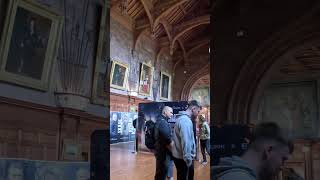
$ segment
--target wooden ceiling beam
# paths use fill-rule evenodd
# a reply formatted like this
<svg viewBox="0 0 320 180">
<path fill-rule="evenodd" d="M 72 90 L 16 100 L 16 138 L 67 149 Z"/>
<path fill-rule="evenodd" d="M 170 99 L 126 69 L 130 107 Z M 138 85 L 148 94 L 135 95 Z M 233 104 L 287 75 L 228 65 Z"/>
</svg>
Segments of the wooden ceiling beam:
<svg viewBox="0 0 320 180">
<path fill-rule="evenodd" d="M 201 16 L 197 17 L 196 17 L 190 20 L 181 22 L 182 23 L 178 23 L 180 24 L 176 26 L 174 30 L 177 31 L 181 31 L 195 24 L 203 24 L 201 23 L 209 24 L 210 22 L 210 15 L 208 14 L 204 15 Z"/>
<path fill-rule="evenodd" d="M 145 9 L 141 6 L 139 6 L 138 9 L 137 9 L 133 12 L 131 16 L 132 16 L 133 19 L 137 19 L 138 18 L 140 14 L 144 12 L 143 9 Z"/>
<path fill-rule="evenodd" d="M 130 9 L 128 6 L 128 11 L 127 9 L 128 14 L 133 14 L 135 11 L 136 10 L 138 9 L 140 4 L 139 3 L 135 3 Z"/>
<path fill-rule="evenodd" d="M 163 19 L 165 15 L 166 15 L 174 9 L 179 6 L 188 1 L 190 0 L 179 0 L 181 1 L 177 1 L 175 4 L 171 5 L 170 6 L 170 7 L 165 10 L 157 17 L 156 18 L 154 21 L 153 28 L 157 27 L 159 24 L 161 19 Z M 153 30 L 154 32 L 154 29 Z"/>
<path fill-rule="evenodd" d="M 141 38 L 144 34 L 148 32 L 148 30 L 151 30 L 148 28 L 147 28 L 140 30 L 136 30 L 134 33 L 134 37 L 133 50 L 136 50 L 137 48 L 137 46 Z"/>
<path fill-rule="evenodd" d="M 200 40 L 200 43 L 189 50 L 186 54 L 187 59 L 192 53 L 193 53 L 197 50 L 206 45 L 210 44 L 210 40 L 208 39 L 201 42 Z"/>
<path fill-rule="evenodd" d="M 178 40 L 177 40 L 181 48 L 183 53 L 183 57 L 184 61 L 187 61 L 187 56 L 186 51 L 182 42 L 179 38 Z"/>
<path fill-rule="evenodd" d="M 135 5 L 140 3 L 133 3 L 137 0 L 133 0 L 131 1 L 129 0 L 127 8 L 130 9 L 134 6 L 137 6 Z"/>
<path fill-rule="evenodd" d="M 154 19 L 152 14 L 153 8 L 153 2 L 152 4 L 151 0 L 140 0 L 140 1 L 142 4 L 148 17 L 150 23 L 150 27 L 153 33 Z"/>
<path fill-rule="evenodd" d="M 206 15 L 204 16 L 198 17 L 186 22 L 181 23 L 181 24 L 177 29 L 181 31 L 177 31 L 173 37 L 172 43 L 170 45 L 170 52 L 171 56 L 173 54 L 173 50 L 175 42 L 184 34 L 189 31 L 201 25 L 210 24 L 210 15 Z M 180 27 L 182 26 L 183 28 Z"/>
<path fill-rule="evenodd" d="M 149 20 L 144 18 L 140 19 L 140 18 L 136 20 L 135 21 L 135 28 L 138 30 L 144 29 L 150 27 Z"/>
<path fill-rule="evenodd" d="M 210 42 L 210 38 L 211 37 L 208 36 L 204 37 L 200 38 L 200 37 L 196 40 L 188 43 L 186 47 L 185 45 L 186 49 L 188 48 L 190 49 L 200 44 L 205 44 L 209 42 Z"/>
<path fill-rule="evenodd" d="M 160 47 L 170 47 L 170 42 L 168 38 L 169 37 L 165 37 L 161 38 L 158 38 L 158 43 Z"/>
<path fill-rule="evenodd" d="M 186 10 L 182 7 L 180 6 L 182 5 L 179 5 L 179 9 L 182 11 L 184 16 L 187 14 Z"/>
<path fill-rule="evenodd" d="M 161 22 L 161 23 L 163 26 L 168 37 L 171 42 L 172 40 L 172 25 L 169 24 L 168 21 L 164 21 L 166 20 L 162 21 Z"/>
</svg>

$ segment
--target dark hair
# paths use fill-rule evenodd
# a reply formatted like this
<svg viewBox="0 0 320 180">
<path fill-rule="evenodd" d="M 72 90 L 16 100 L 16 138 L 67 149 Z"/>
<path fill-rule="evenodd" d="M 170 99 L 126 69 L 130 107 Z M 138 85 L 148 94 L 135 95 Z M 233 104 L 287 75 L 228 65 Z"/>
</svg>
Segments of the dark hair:
<svg viewBox="0 0 320 180">
<path fill-rule="evenodd" d="M 293 144 L 290 140 L 286 138 L 282 132 L 281 128 L 275 123 L 273 122 L 266 122 L 260 124 L 254 129 L 252 142 L 251 146 L 257 150 L 258 149 L 261 142 L 269 140 L 274 141 L 280 145 L 283 145 L 288 146 L 290 153 L 292 153 L 294 148 L 293 149 Z"/>
<path fill-rule="evenodd" d="M 201 105 L 195 100 L 192 100 L 188 102 L 188 109 L 193 107 L 197 107 L 201 109 L 202 109 Z"/>
</svg>

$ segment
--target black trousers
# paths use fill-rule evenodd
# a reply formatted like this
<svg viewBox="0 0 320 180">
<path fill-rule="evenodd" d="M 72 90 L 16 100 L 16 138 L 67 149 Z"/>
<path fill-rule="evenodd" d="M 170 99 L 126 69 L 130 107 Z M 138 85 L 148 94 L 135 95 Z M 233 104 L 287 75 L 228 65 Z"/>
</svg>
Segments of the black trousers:
<svg viewBox="0 0 320 180">
<path fill-rule="evenodd" d="M 206 150 L 208 154 L 209 152 L 209 139 L 205 139 L 207 140 L 200 140 L 201 151 L 203 156 L 203 161 L 206 162 L 207 161 L 206 154 Z"/>
<path fill-rule="evenodd" d="M 177 180 L 193 180 L 194 176 L 194 165 L 192 161 L 192 164 L 189 168 L 186 163 L 183 159 L 181 159 L 173 158 L 177 171 Z"/>
<path fill-rule="evenodd" d="M 156 161 L 156 165 L 155 180 L 166 180 L 167 174 L 168 172 L 169 162 L 171 159 L 170 155 L 165 152 L 166 153 L 161 152 L 163 153 L 156 153 L 155 155 Z"/>
</svg>

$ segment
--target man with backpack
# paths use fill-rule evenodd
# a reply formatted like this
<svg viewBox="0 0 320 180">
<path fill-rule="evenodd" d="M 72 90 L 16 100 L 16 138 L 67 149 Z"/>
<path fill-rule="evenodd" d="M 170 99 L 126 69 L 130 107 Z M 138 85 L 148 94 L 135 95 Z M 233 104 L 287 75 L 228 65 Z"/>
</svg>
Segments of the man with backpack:
<svg viewBox="0 0 320 180">
<path fill-rule="evenodd" d="M 158 117 L 156 122 L 154 123 L 151 121 L 146 123 L 146 134 L 145 142 L 146 140 L 146 145 L 152 152 L 153 150 L 156 160 L 156 165 L 155 180 L 166 180 L 169 164 L 169 163 L 171 159 L 171 149 L 172 145 L 171 130 L 170 124 L 168 123 L 168 119 L 170 119 L 173 115 L 173 111 L 171 107 L 165 106 L 164 106 L 161 112 L 162 112 L 160 116 Z"/>
</svg>

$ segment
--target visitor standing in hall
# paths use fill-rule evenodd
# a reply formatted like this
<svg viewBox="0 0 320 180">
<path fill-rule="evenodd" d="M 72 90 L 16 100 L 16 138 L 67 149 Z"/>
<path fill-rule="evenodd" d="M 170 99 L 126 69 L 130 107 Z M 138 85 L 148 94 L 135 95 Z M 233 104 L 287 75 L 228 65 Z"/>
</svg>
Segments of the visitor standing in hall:
<svg viewBox="0 0 320 180">
<path fill-rule="evenodd" d="M 169 123 L 168 124 L 168 119 L 170 119 L 173 115 L 173 110 L 172 108 L 168 106 L 164 106 L 162 110 L 162 114 L 157 118 L 157 120 L 155 128 L 155 149 L 156 167 L 155 180 L 166 180 L 169 168 L 169 164 L 172 156 L 171 153 L 172 146 L 173 140 L 172 142 L 171 127 Z"/>
<path fill-rule="evenodd" d="M 178 115 L 174 130 L 173 137 L 174 144 L 172 151 L 174 162 L 177 169 L 177 180 L 193 180 L 194 174 L 194 167 L 193 162 L 195 158 L 196 154 L 196 147 L 194 135 L 193 124 L 191 119 L 197 117 L 200 112 L 201 107 L 197 101 L 193 100 L 188 103 L 188 107 L 186 111 L 181 111 Z"/>
<path fill-rule="evenodd" d="M 210 131 L 210 129 L 206 119 L 202 116 L 200 114 L 199 118 L 200 136 L 200 141 L 201 151 L 203 158 L 202 164 L 204 165 L 207 164 L 206 151 L 209 154 Z"/>
</svg>

